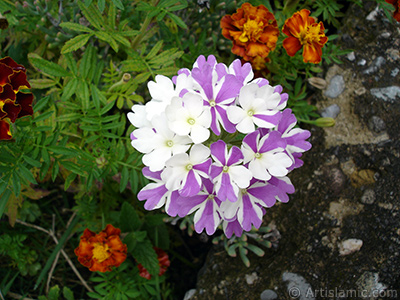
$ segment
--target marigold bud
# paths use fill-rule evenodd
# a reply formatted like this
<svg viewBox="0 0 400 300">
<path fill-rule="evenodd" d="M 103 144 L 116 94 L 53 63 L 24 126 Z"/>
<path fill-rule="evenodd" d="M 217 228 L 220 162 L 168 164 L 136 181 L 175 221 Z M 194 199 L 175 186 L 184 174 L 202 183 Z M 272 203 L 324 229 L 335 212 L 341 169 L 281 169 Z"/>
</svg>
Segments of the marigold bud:
<svg viewBox="0 0 400 300">
<path fill-rule="evenodd" d="M 321 127 L 333 127 L 335 124 L 335 120 L 333 118 L 329 117 L 322 117 L 324 118 L 319 118 L 316 120 L 314 122 L 315 125 Z"/>
</svg>

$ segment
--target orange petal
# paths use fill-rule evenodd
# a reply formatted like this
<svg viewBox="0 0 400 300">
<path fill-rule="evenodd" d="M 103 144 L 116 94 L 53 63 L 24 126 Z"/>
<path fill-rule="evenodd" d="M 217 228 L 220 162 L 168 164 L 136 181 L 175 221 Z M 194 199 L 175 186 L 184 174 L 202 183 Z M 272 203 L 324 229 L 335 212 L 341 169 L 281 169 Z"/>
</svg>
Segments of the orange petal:
<svg viewBox="0 0 400 300">
<path fill-rule="evenodd" d="M 113 227 L 111 224 L 108 224 L 104 230 L 101 232 L 105 232 L 107 235 L 108 236 L 116 235 L 119 236 L 121 232 L 122 231 L 118 228 Z"/>
<path fill-rule="evenodd" d="M 291 36 L 295 37 L 299 37 L 301 31 L 302 32 L 308 25 L 308 21 L 307 23 L 308 17 L 307 12 L 310 13 L 308 10 L 302 10 L 302 11 L 294 13 L 293 16 L 286 20 L 282 29 L 282 32 L 290 37 Z"/>
<path fill-rule="evenodd" d="M 263 58 L 267 57 L 271 49 L 264 44 L 258 43 L 249 43 L 247 47 L 247 52 L 246 54 L 251 57 L 254 57 L 259 56 Z"/>
<path fill-rule="evenodd" d="M 305 46 L 304 44 L 303 55 L 303 61 L 307 63 L 309 62 L 312 63 L 316 64 L 321 62 L 322 56 L 322 51 L 321 47 L 317 44 L 310 44 L 312 45 L 307 44 Z"/>
<path fill-rule="evenodd" d="M 283 42 L 283 46 L 289 56 L 294 56 L 302 47 L 302 46 L 298 39 L 294 37 L 287 37 Z"/>
</svg>

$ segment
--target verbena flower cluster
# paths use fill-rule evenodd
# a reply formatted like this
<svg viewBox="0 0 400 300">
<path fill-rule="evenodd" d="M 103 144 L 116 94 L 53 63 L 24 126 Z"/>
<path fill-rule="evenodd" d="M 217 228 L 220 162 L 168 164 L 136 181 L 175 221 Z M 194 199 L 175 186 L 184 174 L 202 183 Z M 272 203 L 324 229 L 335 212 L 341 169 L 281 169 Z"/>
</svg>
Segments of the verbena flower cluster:
<svg viewBox="0 0 400 300">
<path fill-rule="evenodd" d="M 294 192 L 294 187 L 286 175 L 295 168 L 300 167 L 303 163 L 300 159 L 303 152 L 311 149 L 311 144 L 305 140 L 310 136 L 309 131 L 295 128 L 296 120 L 290 109 L 285 109 L 289 94 L 282 93 L 282 86 L 271 86 L 265 78 L 253 79 L 253 71 L 249 62 L 243 65 L 237 59 L 228 67 L 224 64 L 217 62 L 215 57 L 211 55 L 207 59 L 200 55 L 191 69 L 181 69 L 176 76 L 171 79 L 161 75 L 156 76 L 155 80 L 148 83 L 149 92 L 152 98 L 146 105 L 134 105 L 127 117 L 136 128 L 131 134 L 132 146 L 143 154 L 144 165 L 143 174 L 152 181 L 138 193 L 138 200 L 145 200 L 145 209 L 151 210 L 163 207 L 168 215 L 182 217 L 194 213 L 194 225 L 196 232 L 200 233 L 204 230 L 211 236 L 221 223 L 227 237 L 241 236 L 242 232 L 251 230 L 252 226 L 259 228 L 267 208 L 272 207 L 276 201 L 287 202 L 289 194 Z"/>
</svg>

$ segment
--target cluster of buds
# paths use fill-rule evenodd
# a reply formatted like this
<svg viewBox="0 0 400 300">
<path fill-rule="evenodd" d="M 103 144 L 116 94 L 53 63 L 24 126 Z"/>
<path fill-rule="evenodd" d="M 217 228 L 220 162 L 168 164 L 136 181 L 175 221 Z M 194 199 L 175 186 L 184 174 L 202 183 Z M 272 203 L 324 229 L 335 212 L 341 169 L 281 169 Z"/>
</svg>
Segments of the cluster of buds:
<svg viewBox="0 0 400 300">
<path fill-rule="evenodd" d="M 269 61 L 268 57 L 269 53 L 275 49 L 279 34 L 279 31 L 275 17 L 265 6 L 261 5 L 255 7 L 248 3 L 244 3 L 234 14 L 224 16 L 221 20 L 220 25 L 222 29 L 222 33 L 224 37 L 233 41 L 232 52 L 237 55 L 250 62 L 255 70 L 261 70 L 265 68 L 265 63 Z M 303 49 L 303 61 L 318 64 L 321 60 L 322 52 L 322 48 L 328 39 L 324 32 L 325 28 L 322 22 L 317 23 L 315 18 L 309 17 L 310 11 L 303 9 L 285 21 L 282 32 L 289 37 L 283 41 L 283 45 L 289 56 L 294 56 L 299 50 Z"/>
<path fill-rule="evenodd" d="M 0 140 L 8 140 L 12 138 L 12 134 L 10 128 L 10 122 L 13 123 L 20 118 L 29 115 L 33 115 L 32 103 L 33 101 L 33 94 L 26 90 L 31 87 L 27 80 L 25 67 L 16 63 L 14 60 L 9 57 L 0 59 L 0 135 Z"/>
</svg>

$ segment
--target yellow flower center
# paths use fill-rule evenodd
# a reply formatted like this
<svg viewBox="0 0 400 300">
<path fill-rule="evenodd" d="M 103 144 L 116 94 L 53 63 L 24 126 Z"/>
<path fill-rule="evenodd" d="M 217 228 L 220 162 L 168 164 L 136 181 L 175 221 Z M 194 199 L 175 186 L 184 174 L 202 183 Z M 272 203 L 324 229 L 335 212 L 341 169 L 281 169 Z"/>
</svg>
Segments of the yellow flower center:
<svg viewBox="0 0 400 300">
<path fill-rule="evenodd" d="M 107 244 L 96 243 L 94 246 L 93 253 L 93 258 L 94 258 L 100 263 L 104 261 L 110 257 L 111 255 L 111 253 Z"/>
<path fill-rule="evenodd" d="M 191 118 L 190 117 L 187 121 L 187 123 L 191 124 L 189 125 L 194 125 L 195 123 L 195 119 Z"/>
<path fill-rule="evenodd" d="M 299 40 L 302 45 L 308 44 L 312 44 L 315 42 L 319 42 L 321 37 L 325 34 L 320 34 L 320 26 L 319 24 L 315 26 L 309 26 L 306 28 L 301 32 L 300 33 Z"/>
<path fill-rule="evenodd" d="M 243 31 L 240 37 L 239 36 L 239 41 L 244 43 L 248 42 L 251 38 L 257 39 L 262 31 L 263 31 L 264 25 L 262 21 L 259 22 L 255 20 L 248 20 L 244 25 L 243 27 Z"/>
</svg>

